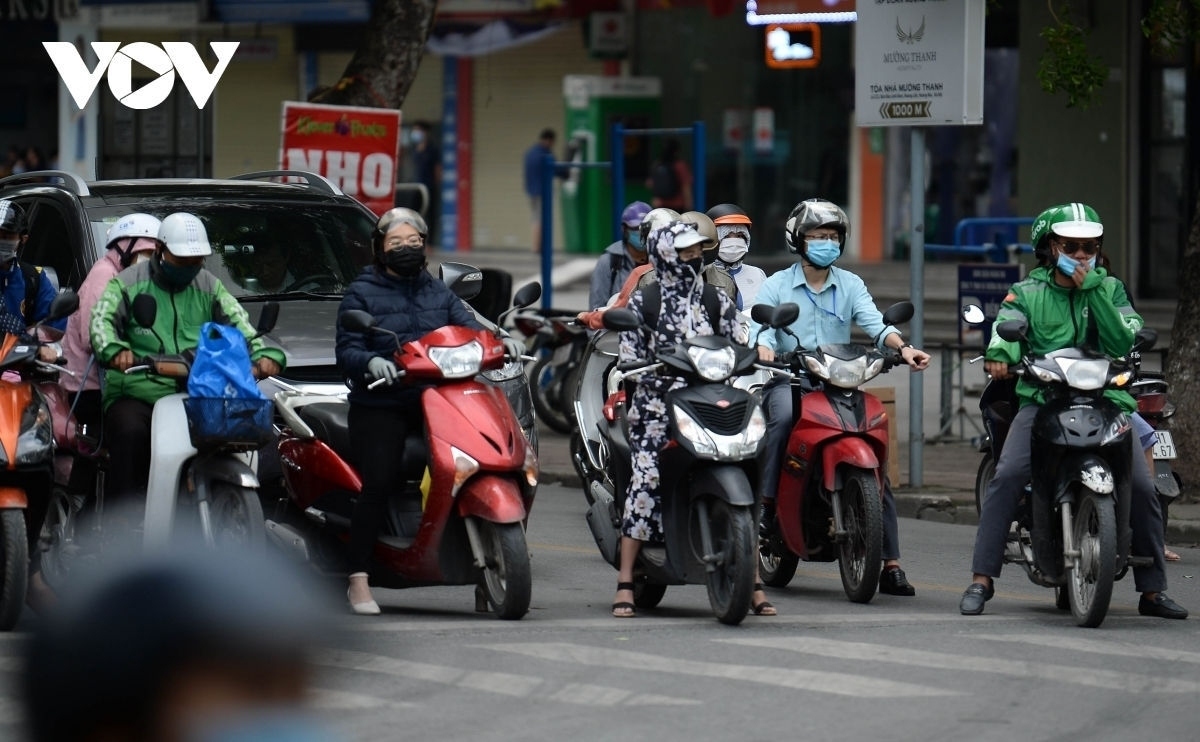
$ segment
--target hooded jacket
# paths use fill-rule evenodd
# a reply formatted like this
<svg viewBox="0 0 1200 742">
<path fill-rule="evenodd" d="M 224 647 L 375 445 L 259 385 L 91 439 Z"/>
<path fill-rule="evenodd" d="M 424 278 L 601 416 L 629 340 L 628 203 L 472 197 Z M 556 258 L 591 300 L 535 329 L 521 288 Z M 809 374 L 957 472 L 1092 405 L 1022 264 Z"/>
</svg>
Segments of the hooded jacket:
<svg viewBox="0 0 1200 742">
<path fill-rule="evenodd" d="M 619 292 L 629 275 L 638 266 L 630 256 L 623 240 L 618 240 L 608 246 L 597 261 L 589 284 L 589 310 L 605 307 L 614 294 Z"/>
<path fill-rule="evenodd" d="M 1124 357 L 1131 349 L 1136 332 L 1142 328 L 1143 320 L 1131 306 L 1122 283 L 1101 267 L 1089 271 L 1081 287 L 1062 287 L 1054 281 L 1054 267 L 1037 267 L 1024 279 L 1011 287 L 996 317 L 995 323 L 1024 319 L 1028 324 L 1028 351 L 1036 356 L 1071 347 L 1086 347 L 1114 358 Z M 1006 341 L 994 332 L 985 355 L 987 360 L 1016 364 L 1022 357 L 1021 343 Z M 1022 378 L 1016 384 L 1021 406 L 1044 403 L 1044 396 L 1039 388 Z M 1127 412 L 1136 411 L 1136 402 L 1127 392 L 1109 388 L 1104 395 Z"/>
</svg>

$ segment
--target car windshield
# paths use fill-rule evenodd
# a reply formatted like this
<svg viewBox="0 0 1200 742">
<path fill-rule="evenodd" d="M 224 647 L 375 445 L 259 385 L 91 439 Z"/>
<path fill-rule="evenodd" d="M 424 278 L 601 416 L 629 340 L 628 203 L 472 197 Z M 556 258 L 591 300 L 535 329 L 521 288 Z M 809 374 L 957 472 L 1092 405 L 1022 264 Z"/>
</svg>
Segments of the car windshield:
<svg viewBox="0 0 1200 742">
<path fill-rule="evenodd" d="M 191 202 L 173 200 L 169 202 L 150 201 L 132 205 L 97 207 L 88 213 L 97 246 L 103 246 L 108 228 L 123 215 L 140 210 L 160 218 L 178 210 L 196 214 L 204 224 L 214 253 L 205 260 L 205 268 L 216 275 L 233 295 L 240 298 L 299 291 L 303 292 L 340 294 L 371 259 L 371 233 L 375 222 L 370 215 L 350 205 L 279 203 Z"/>
</svg>

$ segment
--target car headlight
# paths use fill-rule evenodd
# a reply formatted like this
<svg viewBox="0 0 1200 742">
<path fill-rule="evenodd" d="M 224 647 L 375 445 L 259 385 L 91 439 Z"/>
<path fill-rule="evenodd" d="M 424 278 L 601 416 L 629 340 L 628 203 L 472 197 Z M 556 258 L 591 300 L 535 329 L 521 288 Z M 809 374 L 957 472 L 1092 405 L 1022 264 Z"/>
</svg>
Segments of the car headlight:
<svg viewBox="0 0 1200 742">
<path fill-rule="evenodd" d="M 473 340 L 463 345 L 451 347 L 433 347 L 428 350 L 428 357 L 441 372 L 445 379 L 464 378 L 476 375 L 480 371 L 483 357 L 483 346 L 477 341 Z"/>
<path fill-rule="evenodd" d="M 697 371 L 702 378 L 711 381 L 722 381 L 729 377 L 734 368 L 736 357 L 732 347 L 726 347 L 714 349 L 695 347 L 688 347 L 687 353 Z"/>
<path fill-rule="evenodd" d="M 1068 385 L 1078 390 L 1089 391 L 1103 388 L 1106 384 L 1109 367 L 1109 362 L 1105 359 L 1058 359 L 1058 364 Z"/>
</svg>

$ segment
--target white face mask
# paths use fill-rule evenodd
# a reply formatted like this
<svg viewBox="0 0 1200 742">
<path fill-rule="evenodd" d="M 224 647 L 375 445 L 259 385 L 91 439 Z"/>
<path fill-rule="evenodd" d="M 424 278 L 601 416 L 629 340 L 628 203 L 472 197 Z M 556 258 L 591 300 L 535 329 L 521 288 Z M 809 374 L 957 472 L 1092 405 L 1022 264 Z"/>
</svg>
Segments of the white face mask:
<svg viewBox="0 0 1200 742">
<path fill-rule="evenodd" d="M 0 240 L 0 263 L 5 263 L 15 258 L 17 250 L 20 244 L 19 239 L 14 239 L 10 240 Z"/>
<path fill-rule="evenodd" d="M 719 247 L 718 254 L 720 260 L 726 263 L 735 263 L 741 260 L 748 251 L 748 242 L 740 235 L 729 235 L 721 240 Z"/>
<path fill-rule="evenodd" d="M 134 254 L 131 265 L 133 265 L 150 260 L 153 254 L 152 252 L 143 251 Z"/>
</svg>

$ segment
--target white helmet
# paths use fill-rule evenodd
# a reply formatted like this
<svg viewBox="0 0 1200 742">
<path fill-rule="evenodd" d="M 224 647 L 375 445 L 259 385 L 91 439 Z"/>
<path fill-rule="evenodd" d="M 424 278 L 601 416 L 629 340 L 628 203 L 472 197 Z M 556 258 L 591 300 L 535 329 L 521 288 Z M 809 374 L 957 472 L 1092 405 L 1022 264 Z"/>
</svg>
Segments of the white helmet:
<svg viewBox="0 0 1200 742">
<path fill-rule="evenodd" d="M 640 231 L 643 245 L 647 244 L 648 237 L 651 232 L 675 221 L 679 221 L 681 216 L 678 212 L 672 209 L 664 207 L 660 207 L 650 210 L 643 218 L 640 227 Z"/>
<path fill-rule="evenodd" d="M 178 212 L 169 215 L 163 219 L 157 233 L 157 239 L 164 244 L 169 252 L 176 257 L 199 257 L 211 255 L 212 251 L 204 225 L 199 218 L 192 214 L 183 212 Z"/>
<path fill-rule="evenodd" d="M 135 241 L 140 238 L 158 239 L 158 234 L 161 223 L 159 219 L 151 215 L 143 213 L 132 213 L 122 217 L 107 230 L 106 237 L 106 247 L 111 248 L 116 240 L 123 238 L 131 238 Z"/>
</svg>

